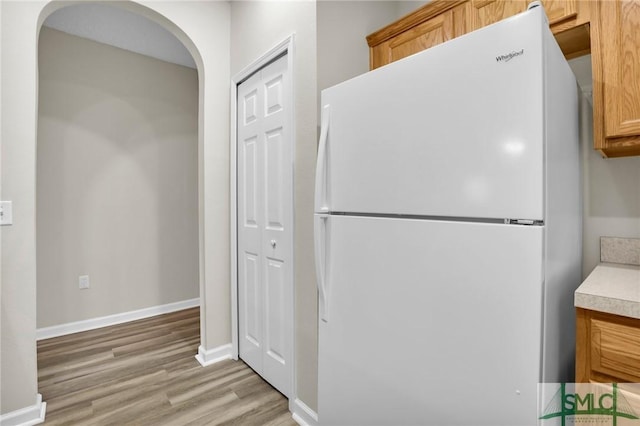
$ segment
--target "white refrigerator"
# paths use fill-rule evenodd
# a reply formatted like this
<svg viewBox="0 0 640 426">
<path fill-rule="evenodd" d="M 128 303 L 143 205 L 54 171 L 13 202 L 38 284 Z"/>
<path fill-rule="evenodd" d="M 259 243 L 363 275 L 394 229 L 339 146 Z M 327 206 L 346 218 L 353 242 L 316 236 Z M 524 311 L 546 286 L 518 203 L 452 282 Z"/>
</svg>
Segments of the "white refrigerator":
<svg viewBox="0 0 640 426">
<path fill-rule="evenodd" d="M 543 8 L 538 7 L 322 91 L 322 122 L 316 176 L 315 211 L 315 249 L 319 296 L 319 349 L 318 420 L 320 425 L 537 425 L 539 382 L 573 381 L 574 321 L 572 295 L 581 278 L 581 205 L 579 173 L 577 92 L 574 77 L 549 29 Z"/>
</svg>

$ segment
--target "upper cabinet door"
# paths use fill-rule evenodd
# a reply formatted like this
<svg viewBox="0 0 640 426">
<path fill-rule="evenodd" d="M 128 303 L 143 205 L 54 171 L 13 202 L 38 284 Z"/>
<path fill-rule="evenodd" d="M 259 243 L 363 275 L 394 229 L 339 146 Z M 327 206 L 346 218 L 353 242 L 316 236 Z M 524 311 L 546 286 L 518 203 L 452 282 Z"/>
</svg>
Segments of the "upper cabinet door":
<svg viewBox="0 0 640 426">
<path fill-rule="evenodd" d="M 587 0 L 543 0 L 542 2 L 549 21 L 550 28 L 566 58 L 570 59 L 584 55 L 591 53 L 590 21 L 591 17 L 591 4 L 596 4 Z"/>
<path fill-rule="evenodd" d="M 449 10 L 433 18 L 419 24 L 371 49 L 373 69 L 379 67 L 411 55 L 434 46 L 442 43 L 453 38 L 453 27 L 454 29 L 453 11 Z"/>
<path fill-rule="evenodd" d="M 543 0 L 542 3 L 548 18 L 549 23 L 552 28 L 557 24 L 576 17 L 578 13 L 578 6 L 576 0 Z"/>
<path fill-rule="evenodd" d="M 640 2 L 633 0 L 602 2 L 601 7 L 601 22 L 603 30 L 601 34 L 601 45 L 604 54 L 603 73 L 605 110 L 607 114 L 605 124 L 606 137 L 614 137 L 640 135 Z"/>
<path fill-rule="evenodd" d="M 390 62 L 398 60 L 413 54 L 442 43 L 453 38 L 453 12 L 450 10 L 423 23 L 401 34 L 389 41 L 388 51 Z"/>
<path fill-rule="evenodd" d="M 367 41 L 370 48 L 370 68 L 374 69 L 480 28 L 525 11 L 530 0 L 432 0 L 412 13 L 367 36 Z M 590 53 L 590 32 L 589 28 L 591 4 L 589 0 L 542 0 L 549 21 L 550 27 L 566 57 L 571 58 Z"/>
<path fill-rule="evenodd" d="M 471 29 L 475 30 L 497 22 L 503 19 L 525 11 L 527 7 L 527 0 L 472 0 L 471 17 Z"/>
<path fill-rule="evenodd" d="M 469 31 L 467 22 L 468 6 L 465 0 L 441 1 L 429 3 L 411 14 L 368 36 L 367 40 L 370 47 L 370 68 L 374 69 L 450 40 Z"/>
<path fill-rule="evenodd" d="M 590 14 L 589 1 L 583 0 L 541 0 L 548 19 L 550 28 L 567 59 L 576 57 L 590 53 L 590 41 L 589 24 Z M 471 0 L 471 7 L 469 27 L 472 31 L 522 12 L 526 10 L 530 0 Z"/>
<path fill-rule="evenodd" d="M 594 107 L 594 147 L 607 157 L 640 155 L 640 30 L 640 2 L 634 0 L 598 1 L 598 24 L 592 26 L 592 59 L 594 83 L 593 101 Z"/>
</svg>

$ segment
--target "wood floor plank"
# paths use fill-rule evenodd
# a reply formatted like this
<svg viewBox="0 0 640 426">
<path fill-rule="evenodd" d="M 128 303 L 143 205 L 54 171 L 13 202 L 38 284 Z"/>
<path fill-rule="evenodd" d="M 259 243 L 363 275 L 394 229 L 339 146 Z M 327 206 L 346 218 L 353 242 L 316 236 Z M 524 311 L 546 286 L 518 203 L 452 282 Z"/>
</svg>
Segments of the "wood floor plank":
<svg viewBox="0 0 640 426">
<path fill-rule="evenodd" d="M 239 400 L 229 405 L 223 413 L 209 413 L 197 420 L 206 422 L 200 424 L 234 425 L 261 424 L 262 422 L 257 421 L 254 414 L 255 410 L 266 405 L 276 404 L 281 400 L 276 394 L 268 393 L 245 400 Z"/>
<path fill-rule="evenodd" d="M 53 393 L 50 388 L 41 388 L 41 391 L 49 397 L 47 401 L 47 413 L 52 414 L 57 410 L 67 408 L 76 404 L 91 404 L 95 401 L 113 394 L 119 394 L 137 386 L 143 386 L 147 384 L 152 384 L 160 382 L 167 375 L 162 371 L 157 371 L 147 374 L 141 374 L 129 380 L 115 381 L 108 383 L 97 383 L 93 384 L 89 379 L 81 389 L 73 391 L 66 392 L 67 387 L 57 393 Z M 57 390 L 60 386 L 54 385 L 53 390 Z"/>
<path fill-rule="evenodd" d="M 255 425 L 292 426 L 296 424 L 288 410 L 288 400 L 241 361 L 227 360 L 204 368 L 194 359 L 199 343 L 199 307 L 177 312 L 95 330 L 38 341 L 38 369 L 39 390 L 47 404 L 45 425 L 158 425 L 177 426 L 190 424 L 199 425 Z"/>
</svg>

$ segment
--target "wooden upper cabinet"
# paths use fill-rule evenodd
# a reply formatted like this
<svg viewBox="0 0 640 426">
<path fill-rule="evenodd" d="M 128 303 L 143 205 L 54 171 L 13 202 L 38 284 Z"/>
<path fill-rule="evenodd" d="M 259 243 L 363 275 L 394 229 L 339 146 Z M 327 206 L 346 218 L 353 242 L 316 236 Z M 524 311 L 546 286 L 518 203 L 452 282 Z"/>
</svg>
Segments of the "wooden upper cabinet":
<svg viewBox="0 0 640 426">
<path fill-rule="evenodd" d="M 568 59 L 590 53 L 590 9 L 588 0 L 541 0 L 548 19 L 550 28 L 563 52 Z M 525 11 L 530 2 L 525 0 L 472 0 L 471 28 L 475 30 Z"/>
<path fill-rule="evenodd" d="M 598 25 L 594 26 L 592 48 L 593 52 L 592 61 L 594 85 L 593 90 L 594 116 L 594 147 L 604 155 L 610 157 L 633 155 L 640 155 L 640 2 L 634 0 L 598 1 Z"/>
<path fill-rule="evenodd" d="M 543 0 L 542 2 L 549 21 L 550 28 L 566 58 L 569 59 L 581 56 L 590 53 L 591 49 L 590 31 L 591 11 L 590 5 L 595 3 L 589 0 Z"/>
<path fill-rule="evenodd" d="M 447 11 L 430 20 L 416 26 L 389 41 L 388 52 L 390 61 L 396 61 L 419 51 L 435 46 L 453 38 L 453 15 L 452 11 Z"/>
<path fill-rule="evenodd" d="M 578 0 L 543 0 L 543 5 L 549 21 L 551 28 L 560 23 L 576 17 L 578 13 Z"/>
<path fill-rule="evenodd" d="M 640 0 L 541 0 L 549 21 L 550 28 L 567 59 L 592 52 L 593 86 L 594 147 L 607 157 L 640 155 Z M 524 11 L 528 7 L 529 0 L 433 0 L 420 8 L 367 37 L 370 50 L 370 68 L 374 69 Z"/>
<path fill-rule="evenodd" d="M 377 56 L 375 60 L 378 66 L 387 64 L 444 42 L 453 38 L 453 15 L 452 11 L 447 11 L 429 20 L 424 22 L 377 46 L 373 53 Z"/>
<path fill-rule="evenodd" d="M 460 1 L 435 1 L 426 5 L 415 12 L 368 36 L 367 41 L 370 47 L 370 68 L 374 69 L 452 39 L 469 31 L 467 27 L 467 13 L 468 9 L 467 0 Z"/>
<path fill-rule="evenodd" d="M 367 41 L 370 48 L 370 68 L 374 69 L 441 43 L 461 35 L 525 11 L 530 2 L 526 0 L 433 0 L 415 11 L 368 36 Z M 551 29 L 565 55 L 569 58 L 579 56 L 590 52 L 589 11 L 589 0 L 542 0 L 549 20 Z"/>
<path fill-rule="evenodd" d="M 471 30 L 475 30 L 502 20 L 506 18 L 522 12 L 526 10 L 528 2 L 524 0 L 471 0 L 472 7 L 471 22 Z"/>
</svg>

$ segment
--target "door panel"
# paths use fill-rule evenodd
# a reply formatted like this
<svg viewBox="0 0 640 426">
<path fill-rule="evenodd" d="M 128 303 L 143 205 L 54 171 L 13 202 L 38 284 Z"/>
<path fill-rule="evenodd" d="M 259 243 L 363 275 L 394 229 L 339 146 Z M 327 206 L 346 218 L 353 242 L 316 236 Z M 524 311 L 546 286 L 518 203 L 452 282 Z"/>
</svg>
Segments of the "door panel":
<svg viewBox="0 0 640 426">
<path fill-rule="evenodd" d="M 243 217 L 245 226 L 257 227 L 257 210 L 256 212 L 257 202 L 256 182 L 257 176 L 257 137 L 253 136 L 243 142 L 241 159 L 243 171 L 243 186 L 244 206 Z"/>
<path fill-rule="evenodd" d="M 282 369 L 286 368 L 287 364 L 287 353 L 288 349 L 286 343 L 287 339 L 286 335 L 289 331 L 285 314 L 287 311 L 287 290 L 284 263 L 273 259 L 267 259 L 266 283 L 266 295 L 267 301 L 266 305 L 267 313 L 265 317 L 266 321 L 266 331 L 264 367 L 265 375 L 271 378 L 270 383 L 277 388 L 286 388 L 287 383 L 282 381 L 287 377 L 277 373 Z"/>
<path fill-rule="evenodd" d="M 238 212 L 242 217 L 238 218 L 238 259 L 244 259 L 238 271 L 239 356 L 282 393 L 288 395 L 291 389 L 292 330 L 293 310 L 292 252 L 292 144 L 288 118 L 290 97 L 287 81 L 289 77 L 286 55 L 261 69 L 238 87 L 238 131 Z"/>
<path fill-rule="evenodd" d="M 283 145 L 283 128 L 277 128 L 267 133 L 265 146 L 266 152 L 266 171 L 265 175 L 266 179 L 266 195 L 265 199 L 266 205 L 266 210 L 267 226 L 270 230 L 279 231 L 283 231 L 284 213 L 283 208 L 285 208 L 282 190 L 285 179 L 283 175 L 290 170 L 282 165 L 283 153 L 283 149 L 287 149 Z"/>
<path fill-rule="evenodd" d="M 266 115 L 270 115 L 282 110 L 283 97 L 283 80 L 282 76 L 277 76 L 277 77 L 269 81 L 265 84 L 266 92 Z"/>
<path fill-rule="evenodd" d="M 250 92 L 243 96 L 244 114 L 244 124 L 245 126 L 253 122 L 257 119 L 257 90 L 251 90 Z M 245 83 L 251 84 L 251 80 Z"/>
<path fill-rule="evenodd" d="M 330 216 L 327 228 L 327 265 L 328 322 L 319 321 L 319 382 L 318 416 L 321 425 L 520 425 L 537 423 L 537 385 L 540 379 L 541 353 L 543 228 L 495 224 L 337 216 Z"/>
<path fill-rule="evenodd" d="M 286 305 L 286 295 L 285 286 L 284 267 L 283 263 L 272 259 L 268 259 L 266 285 L 267 289 L 266 293 L 268 301 L 266 305 L 268 310 L 266 318 L 267 324 L 267 353 L 277 361 L 284 364 L 285 353 L 283 328 L 285 319 L 283 315 Z"/>
<path fill-rule="evenodd" d="M 245 252 L 245 263 L 244 261 L 245 275 L 243 296 L 243 308 L 246 325 L 246 338 L 253 346 L 253 348 L 247 348 L 247 351 L 252 349 L 259 350 L 262 332 L 260 324 L 262 315 L 261 316 L 260 304 L 258 303 L 260 299 L 258 277 L 259 277 L 258 256 L 255 254 Z"/>
</svg>

